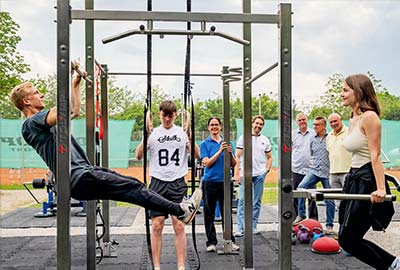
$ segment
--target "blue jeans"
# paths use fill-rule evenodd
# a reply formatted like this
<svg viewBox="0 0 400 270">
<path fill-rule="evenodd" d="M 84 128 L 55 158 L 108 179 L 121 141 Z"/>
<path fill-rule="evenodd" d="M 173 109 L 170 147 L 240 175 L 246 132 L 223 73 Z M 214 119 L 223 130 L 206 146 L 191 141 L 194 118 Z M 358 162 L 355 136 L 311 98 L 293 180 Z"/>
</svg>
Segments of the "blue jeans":
<svg viewBox="0 0 400 270">
<path fill-rule="evenodd" d="M 263 196 L 265 173 L 260 175 L 252 177 L 253 187 L 253 229 L 256 229 L 260 213 L 262 196 Z M 239 233 L 244 231 L 244 188 L 242 183 L 240 184 L 239 193 L 239 198 L 237 210 L 238 229 Z M 243 177 L 241 180 L 243 181 Z"/>
<path fill-rule="evenodd" d="M 308 189 L 320 182 L 320 180 L 324 188 L 331 188 L 329 182 L 329 178 L 327 178 L 319 177 L 311 173 L 308 173 L 303 179 L 297 188 L 301 188 Z M 333 222 L 335 211 L 335 206 L 334 201 L 329 200 L 325 200 L 326 210 L 326 226 L 333 227 Z M 305 202 L 305 198 L 298 198 L 298 216 L 305 218 L 306 218 Z"/>
</svg>

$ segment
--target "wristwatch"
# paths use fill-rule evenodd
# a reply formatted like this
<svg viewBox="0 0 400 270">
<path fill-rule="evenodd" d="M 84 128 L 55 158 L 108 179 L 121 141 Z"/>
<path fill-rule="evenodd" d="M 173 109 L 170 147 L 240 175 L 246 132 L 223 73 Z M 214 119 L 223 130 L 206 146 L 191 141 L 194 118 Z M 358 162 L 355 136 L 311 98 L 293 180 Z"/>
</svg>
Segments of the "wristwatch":
<svg viewBox="0 0 400 270">
<path fill-rule="evenodd" d="M 270 169 L 267 169 L 266 173 L 268 174 L 270 171 Z"/>
</svg>

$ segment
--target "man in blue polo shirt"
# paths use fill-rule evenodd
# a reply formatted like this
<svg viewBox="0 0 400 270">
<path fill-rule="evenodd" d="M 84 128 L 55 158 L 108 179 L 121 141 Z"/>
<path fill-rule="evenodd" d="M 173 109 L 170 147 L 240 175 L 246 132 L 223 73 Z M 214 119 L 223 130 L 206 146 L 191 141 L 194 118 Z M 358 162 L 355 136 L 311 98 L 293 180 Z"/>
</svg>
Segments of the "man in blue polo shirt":
<svg viewBox="0 0 400 270">
<path fill-rule="evenodd" d="M 235 167 L 236 163 L 235 157 L 233 153 L 233 148 L 232 144 L 224 141 L 221 135 L 222 124 L 220 119 L 216 117 L 211 117 L 208 121 L 208 128 L 210 135 L 200 146 L 200 158 L 204 166 L 203 184 L 204 216 L 204 222 L 207 238 L 206 245 L 207 247 L 206 252 L 216 252 L 217 237 L 214 223 L 216 206 L 218 200 L 221 212 L 223 214 L 224 196 L 224 153 L 226 149 L 230 155 L 231 163 L 231 167 Z M 239 250 L 239 247 L 233 243 L 231 248 L 235 251 Z M 232 234 L 232 240 L 234 243 L 234 237 Z"/>
</svg>

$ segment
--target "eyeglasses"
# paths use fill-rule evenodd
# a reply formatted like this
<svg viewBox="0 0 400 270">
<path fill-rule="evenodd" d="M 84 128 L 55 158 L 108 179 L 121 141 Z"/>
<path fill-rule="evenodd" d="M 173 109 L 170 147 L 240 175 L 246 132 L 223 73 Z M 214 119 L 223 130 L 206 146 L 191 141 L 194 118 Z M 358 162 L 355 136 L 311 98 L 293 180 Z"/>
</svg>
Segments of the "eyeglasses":
<svg viewBox="0 0 400 270">
<path fill-rule="evenodd" d="M 219 126 L 219 124 L 209 124 L 209 126 Z"/>
</svg>

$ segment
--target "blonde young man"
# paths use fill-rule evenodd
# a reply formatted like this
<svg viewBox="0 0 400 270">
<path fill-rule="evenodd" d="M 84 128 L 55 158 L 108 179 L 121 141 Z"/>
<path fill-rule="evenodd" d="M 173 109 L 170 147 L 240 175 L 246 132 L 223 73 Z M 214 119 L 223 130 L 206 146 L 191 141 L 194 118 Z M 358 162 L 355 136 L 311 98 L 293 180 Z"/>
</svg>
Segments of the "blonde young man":
<svg viewBox="0 0 400 270">
<path fill-rule="evenodd" d="M 192 196 L 193 199 L 174 202 L 165 199 L 153 191 L 146 189 L 142 182 L 132 177 L 124 176 L 106 168 L 94 166 L 90 163 L 84 151 L 72 135 L 70 148 L 71 158 L 71 197 L 78 200 L 95 200 L 100 199 L 121 201 L 136 204 L 149 209 L 167 212 L 177 217 L 185 223 L 189 223 L 194 216 L 201 202 L 201 196 Z M 15 106 L 22 111 L 26 118 L 22 126 L 22 134 L 26 142 L 33 147 L 47 165 L 53 174 L 56 174 L 56 153 L 57 149 L 56 142 L 57 109 L 54 107 L 50 109 L 45 109 L 45 105 L 43 101 L 44 96 L 32 83 L 26 82 L 16 86 L 11 92 L 11 99 Z M 73 81 L 71 97 L 71 118 L 77 117 L 80 112 L 80 87 L 81 77 L 78 75 Z"/>
<path fill-rule="evenodd" d="M 167 199 L 176 202 L 182 201 L 187 192 L 187 185 L 184 178 L 188 171 L 188 164 L 187 157 L 190 152 L 190 142 L 186 132 L 182 128 L 175 125 L 174 122 L 177 116 L 177 107 L 173 101 L 163 101 L 159 107 L 159 117 L 162 124 L 153 130 L 148 139 L 148 149 L 150 152 L 150 163 L 149 168 L 151 179 L 150 189 Z M 151 239 L 154 267 L 155 270 L 159 270 L 161 262 L 162 236 L 165 221 L 169 213 L 160 209 L 150 211 L 150 216 L 152 220 L 152 228 Z M 177 259 L 177 270 L 185 270 L 186 250 L 186 237 L 184 225 L 180 220 L 172 215 L 172 222 L 175 234 L 175 247 Z M 139 160 L 143 157 L 143 142 L 136 148 L 136 155 Z M 199 158 L 199 149 L 196 144 L 195 153 L 195 157 Z"/>
</svg>

